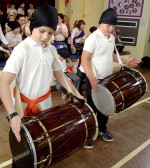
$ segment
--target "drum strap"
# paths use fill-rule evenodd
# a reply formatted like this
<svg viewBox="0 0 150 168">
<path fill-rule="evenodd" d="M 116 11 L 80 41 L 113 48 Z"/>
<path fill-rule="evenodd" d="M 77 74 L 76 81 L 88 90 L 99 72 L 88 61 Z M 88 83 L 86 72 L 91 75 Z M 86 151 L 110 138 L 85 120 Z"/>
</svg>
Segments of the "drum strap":
<svg viewBox="0 0 150 168">
<path fill-rule="evenodd" d="M 122 68 L 124 65 L 121 59 L 120 55 L 118 51 L 115 43 L 114 44 L 114 48 L 115 46 L 116 53 L 118 60 L 119 63 Z"/>
<path fill-rule="evenodd" d="M 71 82 L 68 78 L 64 73 L 62 70 L 61 66 L 59 62 L 59 56 L 56 50 L 52 47 L 51 46 L 51 50 L 53 54 L 54 55 L 57 62 L 61 70 L 62 75 L 64 80 L 67 87 L 67 91 L 70 93 L 74 93 L 73 89 L 72 88 L 73 86 Z"/>
</svg>

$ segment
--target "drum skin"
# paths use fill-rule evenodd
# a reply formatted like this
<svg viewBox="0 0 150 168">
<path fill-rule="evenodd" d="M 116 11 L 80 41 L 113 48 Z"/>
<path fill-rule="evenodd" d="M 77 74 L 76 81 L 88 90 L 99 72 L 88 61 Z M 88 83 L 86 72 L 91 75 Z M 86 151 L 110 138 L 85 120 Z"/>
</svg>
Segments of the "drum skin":
<svg viewBox="0 0 150 168">
<path fill-rule="evenodd" d="M 96 139 L 98 131 L 97 128 L 98 128 L 97 121 L 95 115 L 90 107 L 85 103 L 81 103 L 77 102 L 75 103 L 70 103 L 63 105 L 54 107 L 43 111 L 38 114 L 33 116 L 25 117 L 22 119 L 22 123 L 21 134 L 22 140 L 19 144 L 16 139 L 11 129 L 9 136 L 10 142 L 10 146 L 12 153 L 14 161 L 18 167 L 25 168 L 33 168 L 48 167 L 60 161 L 81 148 L 89 141 Z"/>
<path fill-rule="evenodd" d="M 145 79 L 142 75 L 142 74 L 137 71 L 136 70 L 125 67 L 123 67 L 123 69 L 118 72 L 111 75 L 101 81 L 100 82 L 98 85 L 98 91 L 96 94 L 92 89 L 92 95 L 93 101 L 98 110 L 102 113 L 107 116 L 110 116 L 126 109 L 132 105 L 142 97 L 147 91 L 147 84 Z"/>
</svg>

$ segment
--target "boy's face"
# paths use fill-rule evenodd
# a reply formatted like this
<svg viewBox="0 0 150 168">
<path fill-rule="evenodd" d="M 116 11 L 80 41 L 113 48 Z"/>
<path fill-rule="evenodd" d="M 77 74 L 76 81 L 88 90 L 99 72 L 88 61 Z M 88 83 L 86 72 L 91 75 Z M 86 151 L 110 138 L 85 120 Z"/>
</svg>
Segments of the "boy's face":
<svg viewBox="0 0 150 168">
<path fill-rule="evenodd" d="M 100 29 L 104 35 L 105 36 L 109 36 L 111 32 L 112 33 L 114 31 L 115 27 L 115 25 L 106 24 L 102 23 L 101 25 L 100 23 Z"/>
<path fill-rule="evenodd" d="M 25 23 L 25 17 L 23 16 L 24 17 L 20 17 L 18 20 L 19 23 L 22 27 Z"/>
<path fill-rule="evenodd" d="M 40 27 L 34 28 L 32 32 L 31 38 L 36 42 L 42 46 L 44 49 L 47 45 L 47 44 L 52 37 L 54 33 L 54 30 L 51 28 L 46 26 L 42 26 Z"/>
</svg>

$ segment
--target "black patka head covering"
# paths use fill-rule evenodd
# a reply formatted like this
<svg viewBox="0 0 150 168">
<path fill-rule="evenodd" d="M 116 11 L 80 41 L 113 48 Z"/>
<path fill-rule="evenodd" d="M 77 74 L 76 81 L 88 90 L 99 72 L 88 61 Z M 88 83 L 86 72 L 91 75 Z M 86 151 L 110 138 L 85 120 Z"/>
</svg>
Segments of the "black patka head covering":
<svg viewBox="0 0 150 168">
<path fill-rule="evenodd" d="M 103 23 L 112 25 L 116 25 L 117 23 L 117 14 L 115 10 L 111 8 L 109 8 L 103 12 L 100 18 L 99 23 L 99 24 Z"/>
<path fill-rule="evenodd" d="M 51 5 L 46 4 L 39 6 L 35 11 L 32 16 L 30 24 L 30 27 L 31 33 L 33 29 L 38 27 L 45 26 L 52 28 L 54 30 L 56 30 L 58 22 L 58 17 L 56 8 L 52 7 Z"/>
<path fill-rule="evenodd" d="M 13 30 L 17 28 L 20 28 L 20 24 L 16 21 L 9 21 L 8 23 L 8 27 L 9 26 L 11 30 Z"/>
</svg>

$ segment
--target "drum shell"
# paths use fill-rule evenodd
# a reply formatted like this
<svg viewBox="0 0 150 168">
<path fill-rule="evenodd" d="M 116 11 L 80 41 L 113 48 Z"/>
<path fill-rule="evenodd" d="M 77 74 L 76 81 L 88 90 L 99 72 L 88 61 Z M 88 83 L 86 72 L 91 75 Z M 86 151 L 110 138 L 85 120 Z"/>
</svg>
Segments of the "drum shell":
<svg viewBox="0 0 150 168">
<path fill-rule="evenodd" d="M 95 93 L 92 89 L 92 94 L 93 100 L 96 106 L 100 112 L 107 116 L 110 116 L 115 114 L 126 109 L 132 105 L 142 97 L 147 91 L 147 84 L 145 79 L 142 74 L 135 70 L 134 69 L 124 68 L 124 69 L 116 73 L 111 75 L 103 80 L 98 84 L 98 93 Z M 107 100 L 106 104 L 104 100 L 105 99 Z M 110 106 L 108 105 L 111 104 Z"/>
<path fill-rule="evenodd" d="M 84 146 L 86 142 L 90 141 L 96 136 L 97 132 L 97 123 L 96 118 L 90 107 L 86 104 L 78 103 L 73 103 L 71 104 L 67 104 L 55 107 L 41 112 L 37 115 L 23 118 L 22 136 L 22 142 L 18 144 L 11 130 L 10 132 L 10 145 L 15 162 L 18 166 L 23 165 L 26 163 L 26 167 L 30 168 L 31 167 L 35 168 L 38 167 L 47 167 L 54 164 L 68 156 Z M 25 158 L 24 156 L 18 160 L 18 155 L 21 155 L 21 152 L 25 153 L 23 152 L 28 150 L 28 154 Z M 47 161 L 38 164 L 36 163 L 40 162 L 48 157 Z M 25 151 L 19 151 L 22 145 L 24 149 Z M 36 141 L 36 140 L 41 138 L 43 136 L 42 140 Z M 15 142 L 15 147 L 13 146 Z M 24 168 L 23 166 L 20 167 Z"/>
</svg>

